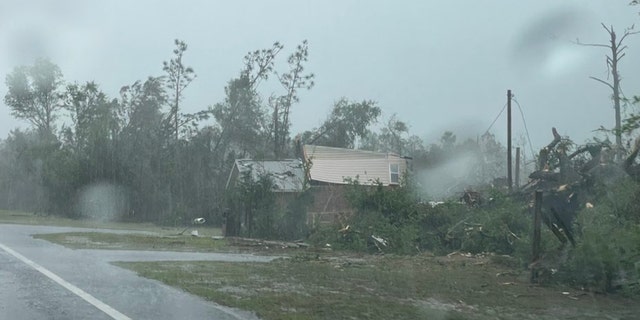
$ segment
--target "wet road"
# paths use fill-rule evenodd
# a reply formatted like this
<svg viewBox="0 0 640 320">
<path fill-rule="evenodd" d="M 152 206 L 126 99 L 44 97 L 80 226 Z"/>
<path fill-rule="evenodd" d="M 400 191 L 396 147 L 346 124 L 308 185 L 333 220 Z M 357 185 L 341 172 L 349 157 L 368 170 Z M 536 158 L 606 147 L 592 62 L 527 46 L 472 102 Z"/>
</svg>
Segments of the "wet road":
<svg viewBox="0 0 640 320">
<path fill-rule="evenodd" d="M 143 278 L 130 271 L 111 265 L 111 261 L 157 261 L 180 260 L 245 261 L 266 262 L 274 257 L 261 257 L 244 254 L 227 254 L 115 250 L 73 250 L 38 239 L 32 239 L 31 234 L 76 231 L 106 231 L 104 230 L 57 227 L 12 225 L 0 224 L 0 319 L 230 319 L 257 319 L 252 313 L 220 306 L 153 280 Z M 108 230 L 108 232 L 128 232 Z"/>
</svg>

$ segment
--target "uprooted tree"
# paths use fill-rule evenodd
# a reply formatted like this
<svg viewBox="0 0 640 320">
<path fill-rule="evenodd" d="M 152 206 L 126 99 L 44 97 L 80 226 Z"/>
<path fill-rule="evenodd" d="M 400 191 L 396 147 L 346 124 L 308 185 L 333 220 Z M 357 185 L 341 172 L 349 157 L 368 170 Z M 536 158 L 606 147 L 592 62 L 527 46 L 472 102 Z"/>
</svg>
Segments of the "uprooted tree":
<svg viewBox="0 0 640 320">
<path fill-rule="evenodd" d="M 553 140 L 539 152 L 538 169 L 530 175 L 530 181 L 519 193 L 524 198 L 530 197 L 534 190 L 541 190 L 545 192 L 542 210 L 543 222 L 562 243 L 560 250 L 565 253 L 552 255 L 556 261 L 550 265 L 546 262 L 535 261 L 536 268 L 542 267 L 552 270 L 561 270 L 559 277 L 565 281 L 606 291 L 612 291 L 621 288 L 628 289 L 637 285 L 639 281 L 637 271 L 634 266 L 638 256 L 637 238 L 638 220 L 638 187 L 640 183 L 640 164 L 635 162 L 640 150 L 640 139 L 636 140 L 626 156 L 617 161 L 618 155 L 622 154 L 618 148 L 607 141 L 597 141 L 581 146 L 576 146 L 567 138 L 562 138 L 553 127 Z M 564 251 L 566 243 L 571 243 L 572 250 Z"/>
<path fill-rule="evenodd" d="M 573 143 L 567 138 L 561 137 L 555 128 L 552 128 L 553 139 L 548 145 L 541 149 L 538 157 L 537 170 L 530 174 L 530 182 L 521 189 L 520 193 L 527 196 L 532 194 L 534 190 L 542 190 L 546 193 L 544 222 L 563 244 L 569 241 L 575 246 L 574 238 L 572 234 L 572 222 L 577 212 L 586 206 L 590 206 L 603 190 L 627 178 L 640 182 L 640 165 L 635 162 L 640 149 L 640 139 L 636 141 L 634 148 L 622 161 L 614 161 L 619 150 L 606 141 L 598 141 L 574 148 L 572 153 Z"/>
</svg>

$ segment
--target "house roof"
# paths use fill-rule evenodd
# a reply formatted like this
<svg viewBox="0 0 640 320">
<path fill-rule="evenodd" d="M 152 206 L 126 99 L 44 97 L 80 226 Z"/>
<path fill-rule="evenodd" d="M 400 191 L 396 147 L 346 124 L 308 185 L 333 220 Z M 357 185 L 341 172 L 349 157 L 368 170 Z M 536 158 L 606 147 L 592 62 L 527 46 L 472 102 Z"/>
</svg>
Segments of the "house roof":
<svg viewBox="0 0 640 320">
<path fill-rule="evenodd" d="M 391 182 L 390 164 L 398 164 L 399 175 L 405 172 L 407 167 L 406 160 L 398 155 L 391 153 L 383 153 L 360 150 L 328 147 L 311 145 L 304 145 L 304 154 L 305 160 L 310 162 L 309 176 L 312 181 L 322 182 L 334 184 L 347 184 L 345 179 L 350 178 L 358 181 L 362 184 L 374 184 L 378 181 L 384 185 L 395 184 Z"/>
<path fill-rule="evenodd" d="M 262 175 L 267 175 L 272 178 L 275 185 L 275 192 L 296 192 L 303 191 L 305 176 L 303 166 L 301 161 L 297 159 L 292 159 L 273 161 L 260 161 L 248 159 L 239 159 L 235 161 L 234 167 L 227 182 L 227 189 L 231 184 L 235 183 L 234 179 L 238 179 L 237 177 L 246 172 L 250 172 L 253 181 L 257 181 Z"/>
</svg>

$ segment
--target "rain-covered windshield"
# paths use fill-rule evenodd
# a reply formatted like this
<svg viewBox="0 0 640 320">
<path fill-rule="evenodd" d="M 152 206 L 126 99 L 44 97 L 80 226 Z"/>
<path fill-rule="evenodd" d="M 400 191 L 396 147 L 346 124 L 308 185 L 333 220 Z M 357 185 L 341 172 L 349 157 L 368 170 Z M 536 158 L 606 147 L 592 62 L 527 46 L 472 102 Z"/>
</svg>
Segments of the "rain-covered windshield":
<svg viewBox="0 0 640 320">
<path fill-rule="evenodd" d="M 640 8 L 635 1 L 411 1 L 398 3 L 389 1 L 8 1 L 0 3 L 0 97 L 0 319 L 478 319 L 635 318 L 640 310 L 634 304 L 640 292 L 639 140 L 640 58 Z"/>
</svg>

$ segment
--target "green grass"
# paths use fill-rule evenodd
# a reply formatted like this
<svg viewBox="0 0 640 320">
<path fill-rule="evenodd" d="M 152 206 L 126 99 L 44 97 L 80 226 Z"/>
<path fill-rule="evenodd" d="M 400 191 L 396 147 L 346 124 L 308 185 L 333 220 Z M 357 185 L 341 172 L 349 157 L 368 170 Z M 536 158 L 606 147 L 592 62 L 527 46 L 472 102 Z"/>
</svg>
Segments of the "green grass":
<svg viewBox="0 0 640 320">
<path fill-rule="evenodd" d="M 357 259 L 324 257 L 315 254 L 296 256 L 267 263 L 181 262 L 118 262 L 117 265 L 133 270 L 145 277 L 155 279 L 224 305 L 253 311 L 265 319 L 559 319 L 633 319 L 640 313 L 640 306 L 625 298 L 603 296 L 562 287 L 541 287 L 528 284 L 528 273 L 494 263 L 489 258 L 448 257 L 434 257 L 362 256 Z"/>
<path fill-rule="evenodd" d="M 51 215 L 47 216 L 15 211 L 0 210 L 0 223 L 9 224 L 40 225 L 68 227 L 78 227 L 83 228 L 106 229 L 131 230 L 150 232 L 166 235 L 172 234 L 176 234 L 184 230 L 184 227 L 168 227 L 160 226 L 150 223 L 122 222 L 114 222 L 86 219 L 72 219 Z M 197 229 L 202 236 L 212 236 L 221 234 L 221 229 L 204 226 L 198 226 Z"/>
<path fill-rule="evenodd" d="M 200 252 L 210 252 L 231 251 L 225 240 L 214 240 L 210 237 L 195 237 L 188 235 L 175 235 L 167 236 L 143 234 L 121 234 L 97 232 L 70 232 L 66 233 L 37 234 L 32 237 L 42 239 L 74 249 L 110 249 L 133 250 L 162 250 L 177 251 Z"/>
<path fill-rule="evenodd" d="M 209 236 L 221 234 L 219 229 L 197 227 L 203 237 L 177 236 L 184 228 L 165 228 L 149 224 L 117 223 L 50 217 L 0 210 L 0 223 L 12 223 L 114 229 L 139 230 L 155 234 L 117 234 L 97 232 L 77 232 L 34 235 L 40 238 L 73 248 L 154 250 L 193 251 L 205 252 L 254 251 L 294 255 L 287 259 L 279 259 L 269 263 L 179 262 L 117 262 L 119 266 L 131 269 L 146 277 L 158 280 L 224 305 L 253 311 L 265 319 L 559 319 L 635 319 L 640 312 L 640 305 L 634 301 L 618 296 L 603 296 L 566 287 L 547 287 L 533 286 L 528 283 L 528 274 L 514 259 L 458 256 L 446 257 L 417 256 L 409 257 L 357 255 L 346 253 L 317 252 L 287 249 L 283 251 L 255 247 L 235 248 L 224 240 L 214 240 Z"/>
</svg>

